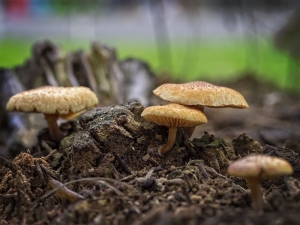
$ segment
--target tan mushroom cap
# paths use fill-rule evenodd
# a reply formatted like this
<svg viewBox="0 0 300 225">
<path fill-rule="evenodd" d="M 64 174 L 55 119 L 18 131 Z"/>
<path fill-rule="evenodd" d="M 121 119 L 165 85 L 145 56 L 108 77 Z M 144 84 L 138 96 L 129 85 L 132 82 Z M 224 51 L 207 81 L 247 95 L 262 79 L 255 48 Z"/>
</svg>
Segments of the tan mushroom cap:
<svg viewBox="0 0 300 225">
<path fill-rule="evenodd" d="M 18 93 L 10 98 L 5 108 L 9 111 L 30 112 L 37 112 L 46 114 L 50 114 L 65 115 L 65 117 L 98 106 L 98 99 L 95 93 L 86 87 L 64 87 L 46 86 L 42 86 L 42 87 Z"/>
<path fill-rule="evenodd" d="M 283 159 L 278 157 L 263 155 L 254 154 L 242 158 L 230 164 L 227 170 L 228 174 L 235 176 L 242 177 L 246 178 L 257 177 L 261 179 L 269 179 L 285 175 L 293 174 L 293 169 L 290 163 Z"/>
<path fill-rule="evenodd" d="M 161 125 L 169 127 L 190 127 L 198 125 L 205 123 L 207 123 L 207 119 L 204 113 L 200 110 L 195 107 L 188 106 L 184 106 L 179 104 L 171 103 L 171 104 L 160 106 L 152 106 L 148 107 L 142 112 L 142 116 L 149 121 Z"/>
<path fill-rule="evenodd" d="M 162 85 L 153 90 L 153 93 L 159 97 L 170 102 L 186 105 L 198 105 L 212 107 L 222 107 L 245 108 L 249 108 L 247 103 L 243 96 L 238 92 L 232 89 L 225 87 L 217 86 L 206 82 L 200 81 L 195 81 L 197 82 L 192 82 L 180 84 L 176 84 L 168 83 Z"/>
</svg>

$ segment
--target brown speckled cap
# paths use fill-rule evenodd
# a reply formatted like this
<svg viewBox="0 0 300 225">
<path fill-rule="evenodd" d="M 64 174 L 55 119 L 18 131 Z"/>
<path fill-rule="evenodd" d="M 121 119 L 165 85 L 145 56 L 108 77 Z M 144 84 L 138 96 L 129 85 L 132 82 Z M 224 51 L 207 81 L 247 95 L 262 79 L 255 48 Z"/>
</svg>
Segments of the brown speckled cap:
<svg viewBox="0 0 300 225">
<path fill-rule="evenodd" d="M 247 178 L 256 177 L 262 179 L 269 179 L 277 177 L 284 175 L 288 175 L 293 173 L 293 169 L 289 162 L 281 158 L 272 156 L 253 154 L 254 155 L 249 155 L 238 160 L 229 165 L 227 170 L 228 174 L 235 176 Z"/>
<path fill-rule="evenodd" d="M 67 115 L 71 115 L 85 110 L 91 108 L 98 106 L 98 99 L 94 92 L 92 92 L 89 88 L 85 87 L 64 87 L 46 86 L 42 86 L 42 87 L 18 93 L 10 98 L 5 108 L 9 111 L 30 112 L 37 112 L 47 114 Z"/>
<path fill-rule="evenodd" d="M 200 110 L 195 107 L 185 106 L 179 104 L 171 103 L 171 104 L 160 106 L 152 106 L 148 107 L 142 112 L 142 116 L 149 121 L 161 125 L 169 127 L 190 127 L 198 125 L 205 123 L 207 123 L 207 119 L 204 113 Z"/>
<path fill-rule="evenodd" d="M 186 105 L 198 105 L 212 107 L 224 107 L 243 108 L 247 108 L 249 107 L 246 101 L 242 95 L 238 92 L 232 89 L 224 87 L 214 85 L 206 82 L 200 81 L 187 83 L 179 84 L 175 84 L 167 83 L 160 86 L 155 89 L 153 93 L 159 97 L 170 102 L 175 103 Z"/>
</svg>

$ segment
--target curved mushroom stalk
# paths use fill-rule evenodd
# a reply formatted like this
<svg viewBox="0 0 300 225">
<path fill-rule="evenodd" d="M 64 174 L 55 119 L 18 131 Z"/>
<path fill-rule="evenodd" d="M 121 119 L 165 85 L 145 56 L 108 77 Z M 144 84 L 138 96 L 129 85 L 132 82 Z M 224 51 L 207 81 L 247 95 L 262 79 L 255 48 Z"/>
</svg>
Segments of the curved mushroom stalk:
<svg viewBox="0 0 300 225">
<path fill-rule="evenodd" d="M 170 127 L 169 130 L 167 143 L 164 145 L 160 146 L 160 148 L 158 150 L 159 155 L 162 156 L 163 156 L 169 152 L 174 145 L 174 144 L 176 140 L 177 127 Z"/>
<path fill-rule="evenodd" d="M 50 135 L 53 140 L 58 142 L 62 140 L 63 139 L 65 135 L 63 133 L 60 129 L 57 123 L 58 115 L 54 114 L 44 114 L 45 119 L 47 122 L 49 130 Z"/>
</svg>

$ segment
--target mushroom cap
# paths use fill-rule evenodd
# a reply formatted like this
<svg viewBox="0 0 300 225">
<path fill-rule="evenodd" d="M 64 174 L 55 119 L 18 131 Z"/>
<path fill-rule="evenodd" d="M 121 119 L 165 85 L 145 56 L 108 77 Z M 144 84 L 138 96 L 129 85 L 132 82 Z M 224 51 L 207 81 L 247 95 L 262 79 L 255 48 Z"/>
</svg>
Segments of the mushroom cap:
<svg viewBox="0 0 300 225">
<path fill-rule="evenodd" d="M 207 123 L 207 119 L 205 115 L 202 110 L 197 109 L 199 108 L 188 106 L 184 106 L 179 104 L 173 103 L 170 104 L 161 106 L 152 106 L 148 107 L 143 111 L 141 115 L 146 119 L 151 122 L 153 122 L 159 125 L 161 125 L 169 127 L 190 127 L 198 125 L 205 123 Z"/>
<path fill-rule="evenodd" d="M 285 175 L 293 174 L 293 169 L 290 163 L 283 159 L 278 157 L 264 155 L 254 154 L 242 158 L 237 160 L 230 164 L 227 170 L 228 174 L 235 176 L 247 178 L 254 178 L 256 177 L 262 179 L 269 179 Z"/>
<path fill-rule="evenodd" d="M 86 87 L 63 87 L 47 86 L 43 86 L 38 88 L 18 93 L 10 98 L 5 108 L 9 111 L 30 112 L 37 112 L 47 114 L 51 114 L 64 115 L 68 116 L 85 110 L 91 108 L 98 106 L 98 99 L 95 93 Z"/>
<path fill-rule="evenodd" d="M 238 92 L 232 89 L 224 87 L 214 85 L 206 82 L 200 81 L 178 84 L 167 83 L 160 86 L 153 90 L 153 93 L 159 97 L 170 102 L 186 105 L 199 105 L 211 107 L 222 107 L 245 108 L 249 108 L 248 104 L 242 95 Z"/>
</svg>

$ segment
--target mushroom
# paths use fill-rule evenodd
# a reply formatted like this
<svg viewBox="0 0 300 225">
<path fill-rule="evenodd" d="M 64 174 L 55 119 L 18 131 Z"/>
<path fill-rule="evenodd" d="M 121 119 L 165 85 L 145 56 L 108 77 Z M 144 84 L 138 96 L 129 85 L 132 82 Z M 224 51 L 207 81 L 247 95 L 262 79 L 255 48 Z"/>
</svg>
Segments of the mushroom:
<svg viewBox="0 0 300 225">
<path fill-rule="evenodd" d="M 251 191 L 251 195 L 253 208 L 257 211 L 262 211 L 263 207 L 263 203 L 262 199 L 260 186 L 261 180 L 266 179 L 270 179 L 285 175 L 293 174 L 293 169 L 290 163 L 283 159 L 278 157 L 257 154 L 253 154 L 239 159 L 235 161 L 229 165 L 227 170 L 228 174 L 239 177 L 245 178 Z"/>
<path fill-rule="evenodd" d="M 60 117 L 66 119 L 70 119 L 75 117 L 79 115 L 89 109 L 98 106 L 98 99 L 94 92 L 92 92 L 89 88 L 85 87 L 63 87 L 47 86 L 43 86 L 38 88 L 18 93 L 10 98 L 5 108 L 9 111 L 28 112 L 43 113 L 48 125 L 51 138 L 55 141 L 60 141 L 64 136 L 57 123 L 57 119 Z"/>
<path fill-rule="evenodd" d="M 249 108 L 248 104 L 242 95 L 238 92 L 232 89 L 225 87 L 215 85 L 202 81 L 197 81 L 193 82 L 179 84 L 175 84 L 167 83 L 160 86 L 153 90 L 153 93 L 159 97 L 170 102 L 185 105 L 205 106 L 212 107 L 221 107 L 244 108 Z"/>
<path fill-rule="evenodd" d="M 166 144 L 161 146 L 158 150 L 159 156 L 164 156 L 172 148 L 174 144 L 176 139 L 176 135 L 178 127 L 191 127 L 205 123 L 207 123 L 207 119 L 205 115 L 202 111 L 195 107 L 185 106 L 178 104 L 172 103 L 167 105 L 161 106 L 152 106 L 148 107 L 143 111 L 141 115 L 147 120 L 155 123 L 159 125 L 167 126 L 169 128 L 168 139 Z"/>
<path fill-rule="evenodd" d="M 238 92 L 232 89 L 225 87 L 217 86 L 206 82 L 200 81 L 178 84 L 167 83 L 160 86 L 153 90 L 153 93 L 159 97 L 170 102 L 190 106 L 196 106 L 204 111 L 204 106 L 222 108 L 222 107 L 241 108 L 249 108 L 248 104 L 242 95 Z M 189 137 L 193 134 L 195 127 L 192 127 L 185 130 Z"/>
</svg>

